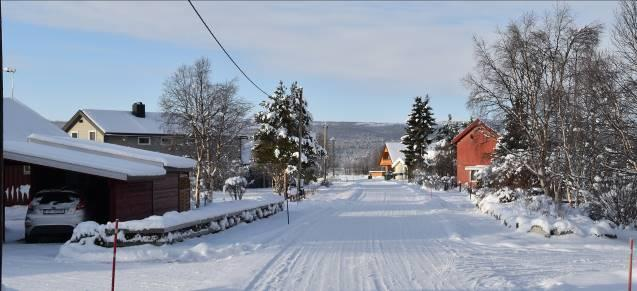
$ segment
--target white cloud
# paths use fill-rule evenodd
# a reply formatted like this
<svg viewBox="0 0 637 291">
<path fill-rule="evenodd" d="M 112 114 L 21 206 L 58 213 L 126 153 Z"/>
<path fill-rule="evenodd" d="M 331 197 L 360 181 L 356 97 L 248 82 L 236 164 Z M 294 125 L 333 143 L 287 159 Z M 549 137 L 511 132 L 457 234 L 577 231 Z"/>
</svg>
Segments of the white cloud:
<svg viewBox="0 0 637 291">
<path fill-rule="evenodd" d="M 497 26 L 504 26 L 511 19 L 530 9 L 541 11 L 554 5 L 554 2 L 481 2 L 477 3 L 465 2 L 438 3 L 434 2 L 274 2 L 195 2 L 201 13 L 231 53 L 240 54 L 243 58 L 238 60 L 251 72 L 298 76 L 302 79 L 312 78 L 346 80 L 370 84 L 366 90 L 388 91 L 386 87 L 407 86 L 431 92 L 447 92 L 448 96 L 458 96 L 460 102 L 464 103 L 464 90 L 459 80 L 473 68 L 472 35 L 477 34 L 489 38 Z M 217 48 L 186 1 L 132 2 L 39 2 L 4 2 L 5 14 L 9 20 L 68 29 L 109 33 L 142 39 L 171 43 L 186 47 Z M 612 18 L 613 3 L 587 3 L 569 3 L 581 20 L 605 22 Z"/>
<path fill-rule="evenodd" d="M 228 48 L 234 51 L 247 52 L 258 66 L 338 78 L 379 80 L 403 80 L 407 81 L 428 80 L 432 82 L 455 81 L 471 68 L 471 35 L 476 34 L 490 34 L 496 24 L 487 20 L 524 7 L 549 6 L 530 3 L 522 5 L 506 3 L 416 3 L 343 3 L 335 2 L 317 3 L 311 2 L 289 3 L 240 2 L 236 3 L 194 2 Z M 161 2 L 6 2 L 6 15 L 10 19 L 43 25 L 73 29 L 121 34 L 137 38 L 164 41 L 190 46 L 214 46 L 186 2 Z"/>
</svg>

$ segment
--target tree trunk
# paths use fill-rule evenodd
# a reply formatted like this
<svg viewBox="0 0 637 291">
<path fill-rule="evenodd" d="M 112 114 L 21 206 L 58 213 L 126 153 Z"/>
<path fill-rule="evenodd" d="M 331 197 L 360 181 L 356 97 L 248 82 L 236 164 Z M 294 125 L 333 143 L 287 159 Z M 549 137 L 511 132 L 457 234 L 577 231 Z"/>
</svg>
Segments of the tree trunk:
<svg viewBox="0 0 637 291">
<path fill-rule="evenodd" d="M 200 189 L 201 169 L 201 164 L 202 163 L 198 162 L 196 167 L 195 184 L 195 188 L 196 204 L 196 208 L 199 208 L 200 206 Z"/>
</svg>

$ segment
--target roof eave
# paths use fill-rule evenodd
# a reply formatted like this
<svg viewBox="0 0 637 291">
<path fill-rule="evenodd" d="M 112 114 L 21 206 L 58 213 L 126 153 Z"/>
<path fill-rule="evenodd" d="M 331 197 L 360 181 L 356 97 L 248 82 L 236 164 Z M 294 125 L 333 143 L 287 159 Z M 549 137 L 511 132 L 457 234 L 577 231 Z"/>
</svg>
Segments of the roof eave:
<svg viewBox="0 0 637 291">
<path fill-rule="evenodd" d="M 69 121 L 64 125 L 62 129 L 66 132 L 70 130 L 72 126 L 76 124 L 78 118 L 83 117 L 98 130 L 102 133 L 100 134 L 104 134 L 106 133 L 104 129 L 85 112 L 82 109 L 77 111 Z"/>
<path fill-rule="evenodd" d="M 456 144 L 474 129 L 480 125 L 484 126 L 484 127 L 492 133 L 497 136 L 499 136 L 499 135 L 495 130 L 479 119 L 477 119 L 473 122 L 455 137 L 451 140 L 452 144 Z"/>
<path fill-rule="evenodd" d="M 98 176 L 119 180 L 127 181 L 130 177 L 124 173 L 111 171 L 78 165 L 73 164 L 39 157 L 30 156 L 22 154 L 9 151 L 4 151 L 3 153 L 6 159 L 8 159 L 28 163 L 43 166 L 55 168 Z"/>
</svg>

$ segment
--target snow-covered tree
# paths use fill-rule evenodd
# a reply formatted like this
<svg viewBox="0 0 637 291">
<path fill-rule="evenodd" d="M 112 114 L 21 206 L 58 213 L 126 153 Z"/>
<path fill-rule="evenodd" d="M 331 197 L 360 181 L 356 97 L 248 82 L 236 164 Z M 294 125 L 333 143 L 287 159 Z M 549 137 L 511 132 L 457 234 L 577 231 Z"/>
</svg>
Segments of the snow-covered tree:
<svg viewBox="0 0 637 291">
<path fill-rule="evenodd" d="M 428 161 L 432 172 L 437 175 L 442 177 L 446 176 L 450 177 L 456 175 L 456 147 L 451 142 L 455 136 L 459 134 L 461 130 L 465 128 L 468 124 L 467 122 L 463 122 L 453 121 L 450 113 L 448 116 L 448 120 L 437 129 L 435 134 L 433 151 L 434 155 L 431 161 Z"/>
<path fill-rule="evenodd" d="M 409 179 L 412 179 L 412 174 L 417 170 L 422 170 L 425 165 L 425 156 L 427 147 L 431 142 L 429 136 L 433 133 L 435 124 L 432 109 L 429 105 L 429 97 L 427 94 L 424 99 L 419 96 L 415 97 L 411 112 L 406 123 L 405 134 L 402 138 L 402 142 L 405 146 L 403 152 L 405 156 L 405 163 L 407 167 Z"/>
<path fill-rule="evenodd" d="M 511 112 L 506 112 L 504 120 L 504 133 L 498 140 L 493 154 L 492 163 L 490 171 L 489 180 L 484 182 L 490 184 L 485 186 L 517 188 L 527 188 L 535 185 L 537 182 L 533 175 L 525 166 L 529 161 L 528 149 L 529 149 L 527 136 L 525 133 L 526 114 L 521 100 L 515 100 L 512 104 Z"/>
<path fill-rule="evenodd" d="M 194 186 L 194 191 L 196 206 L 200 207 L 200 193 L 206 190 L 210 194 L 215 187 L 215 180 L 222 181 L 223 176 L 232 165 L 232 159 L 236 152 L 230 150 L 237 142 L 237 137 L 247 124 L 247 113 L 250 107 L 243 99 L 237 96 L 237 87 L 234 82 L 220 83 L 213 83 L 210 77 L 212 71 L 208 59 L 202 57 L 192 65 L 184 65 L 178 68 L 174 74 L 166 80 L 160 102 L 163 113 L 165 125 L 168 129 L 184 135 L 191 147 L 191 156 L 197 161 L 195 169 Z"/>
<path fill-rule="evenodd" d="M 258 129 L 254 137 L 255 145 L 253 149 L 253 156 L 256 162 L 269 168 L 272 173 L 274 191 L 281 194 L 286 191 L 291 178 L 296 175 L 299 159 L 301 159 L 301 177 L 306 181 L 314 181 L 318 172 L 319 160 L 326 153 L 316 139 L 311 126 L 313 118 L 307 107 L 307 103 L 303 97 L 302 90 L 295 81 L 288 91 L 281 81 L 273 95 L 261 103 L 263 110 L 256 114 L 255 119 Z M 299 154 L 298 148 L 299 136 L 301 141 L 301 153 Z"/>
</svg>

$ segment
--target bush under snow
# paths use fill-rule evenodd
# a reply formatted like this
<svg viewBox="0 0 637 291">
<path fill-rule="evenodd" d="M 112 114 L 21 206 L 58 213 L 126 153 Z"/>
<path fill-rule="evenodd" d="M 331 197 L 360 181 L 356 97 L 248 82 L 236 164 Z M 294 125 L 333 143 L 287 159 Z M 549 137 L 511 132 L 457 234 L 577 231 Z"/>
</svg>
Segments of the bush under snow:
<svg viewBox="0 0 637 291">
<path fill-rule="evenodd" d="M 613 238 L 618 237 L 615 226 L 612 222 L 605 220 L 595 221 L 590 218 L 584 209 L 571 207 L 563 205 L 558 213 L 556 205 L 551 198 L 545 195 L 531 195 L 527 192 L 519 189 L 514 190 L 507 188 L 496 190 L 484 188 L 479 190 L 472 197 L 473 201 L 482 212 L 493 216 L 509 227 L 514 227 L 519 231 L 540 233 L 546 236 L 572 234 L 583 237 L 588 236 L 600 237 L 604 236 Z"/>
<path fill-rule="evenodd" d="M 236 177 L 231 177 L 225 180 L 223 188 L 223 191 L 229 195 L 235 200 L 241 200 L 246 190 L 245 188 L 248 184 L 247 180 L 243 177 L 239 176 L 234 176 Z"/>
</svg>

